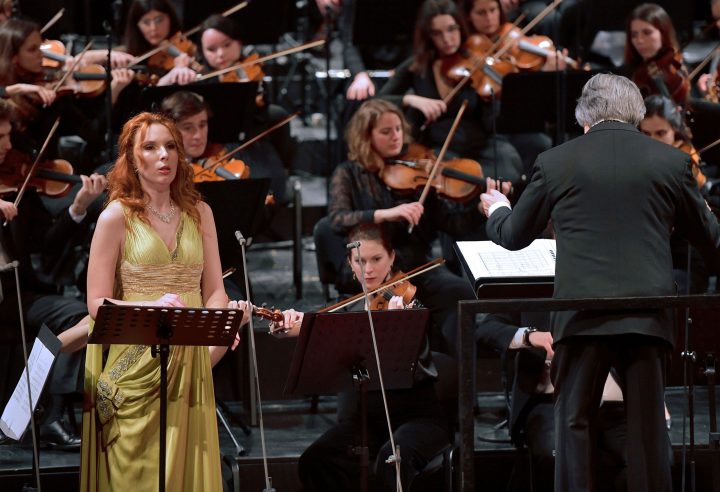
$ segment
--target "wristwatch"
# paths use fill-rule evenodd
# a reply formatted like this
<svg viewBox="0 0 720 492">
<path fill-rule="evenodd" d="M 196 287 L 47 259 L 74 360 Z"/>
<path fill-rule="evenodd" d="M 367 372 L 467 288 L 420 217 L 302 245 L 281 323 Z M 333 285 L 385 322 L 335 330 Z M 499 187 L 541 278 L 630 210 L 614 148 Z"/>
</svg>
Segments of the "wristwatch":
<svg viewBox="0 0 720 492">
<path fill-rule="evenodd" d="M 532 327 L 530 327 L 525 330 L 522 341 L 523 341 L 523 345 L 528 347 L 532 347 L 532 345 L 529 338 L 531 333 L 539 331 L 537 330 L 539 329 Z"/>
</svg>

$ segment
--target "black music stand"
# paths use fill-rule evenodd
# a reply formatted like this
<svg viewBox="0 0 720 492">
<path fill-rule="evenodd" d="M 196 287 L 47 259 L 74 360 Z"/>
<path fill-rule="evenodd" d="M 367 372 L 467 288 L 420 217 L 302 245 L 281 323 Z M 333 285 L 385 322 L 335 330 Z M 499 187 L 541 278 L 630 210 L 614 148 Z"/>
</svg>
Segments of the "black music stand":
<svg viewBox="0 0 720 492">
<path fill-rule="evenodd" d="M 565 72 L 530 72 L 509 74 L 503 78 L 503 84 L 501 96 L 501 107 L 497 122 L 497 132 L 505 133 L 544 132 L 549 124 L 556 125 L 558 135 L 563 135 L 575 122 L 574 112 L 577 100 L 585 83 L 597 72 L 585 71 L 567 71 Z M 564 107 L 559 111 L 558 106 Z"/>
<path fill-rule="evenodd" d="M 167 364 L 171 345 L 202 346 L 230 346 L 234 341 L 243 316 L 242 310 L 194 308 L 150 307 L 105 303 L 98 310 L 93 331 L 87 343 L 96 344 L 126 344 L 151 346 L 153 356 L 160 355 L 160 366 L 161 372 L 160 389 L 159 491 L 165 492 L 167 404 Z"/>
<path fill-rule="evenodd" d="M 247 132 L 257 111 L 255 100 L 258 89 L 258 82 L 228 83 L 207 82 L 190 84 L 181 86 L 177 85 L 165 86 L 151 86 L 144 88 L 140 95 L 138 106 L 141 110 L 159 111 L 162 100 L 166 97 L 178 91 L 188 91 L 200 95 L 211 109 L 208 140 L 212 142 L 228 143 L 243 141 L 248 137 Z"/>
<path fill-rule="evenodd" d="M 323 394 L 339 392 L 355 386 L 359 393 L 362 445 L 352 451 L 359 456 L 362 482 L 361 490 L 367 490 L 369 459 L 367 428 L 367 393 L 369 389 L 376 390 L 380 388 L 377 368 L 367 314 L 363 311 L 339 313 L 305 313 L 289 373 L 284 390 L 285 394 Z M 412 386 L 417 360 L 426 338 L 429 316 L 428 309 L 372 311 L 385 389 L 406 389 Z"/>
</svg>

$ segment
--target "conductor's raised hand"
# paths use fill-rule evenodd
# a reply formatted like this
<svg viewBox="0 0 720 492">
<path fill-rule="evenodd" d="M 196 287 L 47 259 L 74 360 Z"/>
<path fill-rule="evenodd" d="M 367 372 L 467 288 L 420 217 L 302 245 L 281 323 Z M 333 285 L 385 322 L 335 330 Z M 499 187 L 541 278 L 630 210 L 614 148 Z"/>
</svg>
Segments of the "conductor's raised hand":
<svg viewBox="0 0 720 492">
<path fill-rule="evenodd" d="M 486 178 L 487 191 L 480 196 L 479 210 L 489 217 L 489 210 L 492 205 L 499 202 L 507 203 L 509 205 L 510 203 L 506 195 L 497 190 L 497 181 L 491 178 Z M 508 194 L 510 190 L 510 183 L 503 182 L 500 187 Z"/>
<path fill-rule="evenodd" d="M 375 211 L 374 216 L 375 223 L 379 223 L 389 221 L 401 221 L 403 220 L 409 223 L 410 225 L 415 226 L 419 223 L 424 211 L 423 205 L 420 202 L 404 203 L 388 209 L 379 209 Z"/>
</svg>

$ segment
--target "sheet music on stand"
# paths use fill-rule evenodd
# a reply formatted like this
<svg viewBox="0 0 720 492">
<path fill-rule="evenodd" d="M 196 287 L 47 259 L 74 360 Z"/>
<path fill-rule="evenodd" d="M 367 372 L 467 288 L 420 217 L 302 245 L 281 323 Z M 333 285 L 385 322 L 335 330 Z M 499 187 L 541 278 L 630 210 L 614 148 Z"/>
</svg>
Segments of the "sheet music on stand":
<svg viewBox="0 0 720 492">
<path fill-rule="evenodd" d="M 28 360 L 30 383 L 30 394 L 32 398 L 32 410 L 36 407 L 40 396 L 56 357 L 60 351 L 61 342 L 44 324 L 36 337 Z M 0 418 L 0 428 L 5 435 L 15 440 L 21 439 L 30 422 L 30 415 L 28 389 L 26 373 L 27 369 L 24 369 L 14 390 Z"/>
<path fill-rule="evenodd" d="M 456 250 L 465 270 L 466 274 L 473 284 L 475 290 L 483 284 L 513 281 L 524 282 L 552 282 L 555 274 L 556 250 L 556 243 L 554 239 L 537 239 L 524 249 L 513 251 L 508 250 L 490 241 L 456 241 Z"/>
</svg>

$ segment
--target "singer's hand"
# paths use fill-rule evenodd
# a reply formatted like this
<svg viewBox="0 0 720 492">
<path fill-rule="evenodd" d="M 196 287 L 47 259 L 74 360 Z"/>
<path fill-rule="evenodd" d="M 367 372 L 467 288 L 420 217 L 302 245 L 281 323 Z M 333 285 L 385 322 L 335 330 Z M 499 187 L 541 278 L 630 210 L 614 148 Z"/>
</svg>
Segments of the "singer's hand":
<svg viewBox="0 0 720 492">
<path fill-rule="evenodd" d="M 140 303 L 143 306 L 170 307 L 185 307 L 185 305 L 181 299 L 179 295 L 171 293 L 167 293 L 157 299 L 152 301 L 144 301 Z"/>
</svg>

